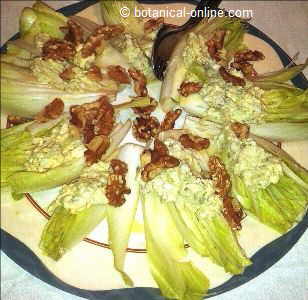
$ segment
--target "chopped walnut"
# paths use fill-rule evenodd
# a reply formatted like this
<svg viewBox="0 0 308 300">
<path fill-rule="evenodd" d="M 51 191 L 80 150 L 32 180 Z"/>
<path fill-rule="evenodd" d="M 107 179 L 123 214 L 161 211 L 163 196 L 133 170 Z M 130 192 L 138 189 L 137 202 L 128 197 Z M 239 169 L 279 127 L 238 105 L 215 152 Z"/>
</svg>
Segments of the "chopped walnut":
<svg viewBox="0 0 308 300">
<path fill-rule="evenodd" d="M 147 182 L 155 178 L 164 169 L 177 167 L 180 163 L 180 161 L 176 158 L 172 156 L 166 155 L 167 156 L 162 156 L 158 158 L 155 162 L 151 162 L 146 165 L 145 166 L 142 171 L 141 174 L 143 181 Z"/>
<path fill-rule="evenodd" d="M 106 189 L 106 196 L 109 201 L 109 205 L 111 205 L 117 207 L 122 205 L 125 203 L 125 199 L 124 195 L 131 193 L 130 189 L 126 186 L 126 182 L 125 177 L 127 173 L 128 169 L 126 163 L 123 162 L 119 160 L 113 159 L 110 164 L 111 168 L 111 171 L 108 178 Z"/>
<path fill-rule="evenodd" d="M 144 32 L 146 33 L 150 33 L 156 30 L 164 23 L 164 18 L 162 17 L 158 17 L 160 18 L 154 18 L 147 20 L 144 24 Z"/>
<path fill-rule="evenodd" d="M 63 27 L 68 30 L 67 31 L 67 32 L 64 39 L 68 41 L 73 43 L 76 47 L 77 46 L 82 43 L 83 43 L 83 37 L 84 33 L 82 28 L 76 23 L 72 20 L 71 19 L 67 21 L 67 27 Z"/>
<path fill-rule="evenodd" d="M 245 78 L 251 80 L 256 76 L 258 75 L 252 64 L 248 62 L 233 62 L 232 64 L 231 62 L 231 67 L 235 68 L 236 70 L 241 71 Z"/>
<path fill-rule="evenodd" d="M 94 81 L 101 81 L 103 80 L 103 76 L 101 72 L 101 70 L 98 66 L 94 65 L 92 65 L 88 70 L 86 74 L 88 78 Z"/>
<path fill-rule="evenodd" d="M 146 115 L 146 116 L 141 117 L 137 117 L 135 121 L 133 123 L 133 134 L 136 139 L 142 142 L 146 142 L 150 140 L 153 136 L 154 137 L 159 133 L 159 129 L 160 125 L 159 121 L 154 117 Z"/>
<path fill-rule="evenodd" d="M 217 30 L 214 34 L 212 38 L 208 40 L 206 44 L 208 48 L 208 51 L 211 57 L 212 58 L 217 61 L 220 61 L 220 57 L 219 52 L 223 47 L 225 35 L 226 35 L 226 31 L 224 30 Z"/>
<path fill-rule="evenodd" d="M 107 97 L 101 97 L 100 99 L 94 102 L 81 105 L 77 105 L 70 108 L 71 118 L 70 122 L 78 128 L 83 137 L 83 141 L 86 145 L 88 149 L 85 154 L 88 164 L 98 161 L 108 148 L 110 143 L 109 136 L 113 129 L 115 120 L 114 117 L 114 110 L 112 105 L 108 101 Z"/>
<path fill-rule="evenodd" d="M 148 95 L 148 92 L 146 87 L 147 81 L 145 75 L 139 71 L 135 69 L 129 69 L 128 71 L 131 78 L 133 79 L 134 83 L 134 90 L 137 95 L 137 96 L 144 97 Z"/>
<path fill-rule="evenodd" d="M 70 122 L 82 130 L 86 127 L 93 129 L 94 135 L 109 135 L 113 129 L 114 123 L 114 111 L 113 106 L 109 103 L 107 98 L 103 96 L 98 100 L 94 102 L 80 105 L 73 106 L 69 109 L 72 117 Z"/>
<path fill-rule="evenodd" d="M 118 65 L 116 66 L 108 66 L 108 70 L 107 73 L 110 78 L 122 84 L 128 84 L 130 83 L 130 79 L 128 74 L 126 70 L 122 67 Z"/>
<path fill-rule="evenodd" d="M 45 107 L 42 111 L 35 116 L 35 120 L 36 120 L 39 122 L 43 123 L 53 119 L 56 119 L 63 113 L 64 109 L 64 104 L 62 100 L 58 98 L 55 98 L 51 103 L 46 106 Z"/>
<path fill-rule="evenodd" d="M 17 116 L 8 115 L 7 118 L 6 128 L 10 128 L 15 126 L 18 125 L 25 123 L 31 120 L 31 119 L 23 117 Z"/>
<path fill-rule="evenodd" d="M 233 83 L 232 84 L 232 85 L 237 86 L 245 86 L 245 80 L 239 77 L 233 75 L 227 71 L 224 67 L 220 67 L 219 70 L 219 72 L 222 78 L 227 82 Z"/>
<path fill-rule="evenodd" d="M 113 159 L 110 164 L 110 165 L 112 169 L 114 174 L 119 175 L 125 175 L 128 171 L 127 165 L 126 163 L 122 161 L 117 159 Z"/>
<path fill-rule="evenodd" d="M 100 47 L 103 40 L 109 40 L 115 37 L 124 32 L 124 28 L 123 25 L 103 25 L 95 29 L 95 30 L 87 39 L 81 51 L 84 58 L 88 57 L 95 53 L 95 50 L 99 47 Z"/>
<path fill-rule="evenodd" d="M 234 198 L 227 196 L 226 195 L 223 199 L 223 214 L 225 218 L 229 224 L 232 229 L 236 230 L 240 230 L 241 228 L 241 221 L 244 217 L 244 213 L 238 201 L 237 202 Z"/>
<path fill-rule="evenodd" d="M 247 139 L 249 136 L 249 125 L 240 123 L 241 122 L 235 122 L 230 125 L 230 127 L 231 129 L 239 139 Z"/>
<path fill-rule="evenodd" d="M 170 111 L 166 114 L 164 119 L 161 124 L 160 129 L 161 131 L 165 131 L 173 129 L 176 121 L 179 117 L 181 115 L 182 111 L 181 109 L 177 109 L 174 111 Z"/>
<path fill-rule="evenodd" d="M 189 96 L 191 94 L 196 93 L 200 91 L 203 85 L 201 83 L 193 82 L 184 82 L 180 85 L 179 92 L 180 94 L 185 97 Z"/>
<path fill-rule="evenodd" d="M 140 115 L 140 116 L 149 115 L 155 110 L 158 104 L 158 102 L 154 100 L 154 99 L 150 97 L 150 102 L 151 104 L 147 106 L 143 107 L 134 107 L 133 109 L 134 113 Z"/>
<path fill-rule="evenodd" d="M 86 146 L 88 148 L 85 152 L 86 161 L 88 165 L 92 165 L 94 163 L 98 162 L 103 154 L 106 153 L 106 152 L 110 145 L 110 138 L 107 136 L 102 135 L 98 136 L 94 136 Z"/>
<path fill-rule="evenodd" d="M 154 143 L 154 147 L 153 151 L 149 150 L 144 151 L 141 157 L 141 163 L 143 167 L 141 174 L 142 179 L 147 182 L 155 178 L 163 169 L 177 167 L 181 162 L 175 157 L 169 155 L 169 151 L 167 147 L 163 142 L 158 139 L 155 139 Z"/>
<path fill-rule="evenodd" d="M 59 74 L 59 77 L 64 80 L 67 81 L 71 80 L 73 79 L 75 74 L 74 74 L 73 70 L 73 66 L 68 66 L 63 72 Z"/>
<path fill-rule="evenodd" d="M 241 228 L 241 221 L 243 217 L 243 213 L 239 203 L 229 195 L 231 188 L 231 182 L 230 177 L 226 170 L 224 165 L 217 156 L 211 156 L 208 161 L 209 173 L 214 183 L 216 190 L 217 194 L 220 195 L 223 200 L 223 209 L 222 211 L 226 219 L 230 225 L 233 229 L 237 230 Z"/>
<path fill-rule="evenodd" d="M 214 181 L 217 193 L 223 198 L 225 196 L 229 193 L 231 185 L 230 177 L 226 170 L 224 165 L 221 161 L 217 156 L 211 156 L 208 161 L 209 173 L 213 180 Z"/>
<path fill-rule="evenodd" d="M 208 139 L 204 138 L 203 138 L 189 134 L 184 134 L 180 136 L 179 140 L 181 144 L 182 144 L 184 148 L 194 149 L 195 150 L 200 151 L 209 147 L 210 143 Z"/>
<path fill-rule="evenodd" d="M 256 61 L 263 60 L 265 57 L 262 52 L 255 50 L 256 51 L 249 50 L 246 50 L 238 52 L 234 55 L 234 62 L 252 61 Z"/>
<path fill-rule="evenodd" d="M 63 61 L 72 59 L 76 53 L 76 50 L 74 45 L 70 42 L 65 40 L 57 39 L 54 38 L 49 40 L 43 45 L 42 52 L 42 57 L 45 59 L 50 59 Z"/>
</svg>

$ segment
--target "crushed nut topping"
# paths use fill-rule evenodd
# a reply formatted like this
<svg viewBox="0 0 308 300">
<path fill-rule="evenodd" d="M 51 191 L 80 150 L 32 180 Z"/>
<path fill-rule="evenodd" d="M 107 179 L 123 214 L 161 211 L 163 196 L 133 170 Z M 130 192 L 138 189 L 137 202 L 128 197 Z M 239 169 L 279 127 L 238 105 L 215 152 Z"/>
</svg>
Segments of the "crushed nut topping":
<svg viewBox="0 0 308 300">
<path fill-rule="evenodd" d="M 133 109 L 134 113 L 140 115 L 140 116 L 149 115 L 155 110 L 158 104 L 158 102 L 154 100 L 154 99 L 150 97 L 150 102 L 151 104 L 147 106 L 143 107 L 134 107 Z"/>
<path fill-rule="evenodd" d="M 262 52 L 255 50 L 256 51 L 249 50 L 246 50 L 238 52 L 234 55 L 234 62 L 252 61 L 256 61 L 263 60 L 265 57 Z"/>
<path fill-rule="evenodd" d="M 182 110 L 181 109 L 177 109 L 173 111 L 170 111 L 166 114 L 164 119 L 161 124 L 160 129 L 160 131 L 165 131 L 173 129 L 176 121 L 180 116 L 182 112 Z"/>
<path fill-rule="evenodd" d="M 65 40 L 57 39 L 53 38 L 44 43 L 42 50 L 42 55 L 43 59 L 50 59 L 63 61 L 72 59 L 76 53 L 75 47 L 73 43 L 70 42 Z"/>
<path fill-rule="evenodd" d="M 224 30 L 217 30 L 214 34 L 212 38 L 208 40 L 206 44 L 208 47 L 208 51 L 212 59 L 217 60 L 215 61 L 220 61 L 220 57 L 219 52 L 223 47 L 225 35 L 226 35 L 226 31 Z"/>
<path fill-rule="evenodd" d="M 237 230 L 241 229 L 241 221 L 243 217 L 243 212 L 239 204 L 236 200 L 229 196 L 231 188 L 231 182 L 230 177 L 226 170 L 224 165 L 221 161 L 217 156 L 211 156 L 208 161 L 209 173 L 214 183 L 216 190 L 217 194 L 223 199 L 223 213 L 226 219 L 230 225 L 233 229 Z"/>
<path fill-rule="evenodd" d="M 181 163 L 178 159 L 174 157 L 169 155 L 168 149 L 162 141 L 155 139 L 154 144 L 154 150 L 147 150 L 142 154 L 141 159 L 142 165 L 144 165 L 143 169 L 141 173 L 141 177 L 143 181 L 147 182 L 155 178 L 164 169 L 177 167 Z"/>
<path fill-rule="evenodd" d="M 73 43 L 76 47 L 77 46 L 85 41 L 83 39 L 84 34 L 83 29 L 76 23 L 72 20 L 71 19 L 67 21 L 67 25 L 66 27 L 62 27 L 61 29 L 65 29 L 67 32 L 64 38 L 66 40 Z"/>
<path fill-rule="evenodd" d="M 158 17 L 160 18 L 154 18 L 150 19 L 144 23 L 144 32 L 146 33 L 150 33 L 156 30 L 164 23 L 164 18 L 162 17 Z"/>
<path fill-rule="evenodd" d="M 107 73 L 110 78 L 122 84 L 128 84 L 130 83 L 130 79 L 128 74 L 126 70 L 122 67 L 118 65 L 116 66 L 108 66 L 108 70 Z"/>
<path fill-rule="evenodd" d="M 86 74 L 89 79 L 96 81 L 102 81 L 103 79 L 103 74 L 101 73 L 101 69 L 97 66 L 96 65 L 92 65 L 88 70 Z"/>
<path fill-rule="evenodd" d="M 249 136 L 249 129 L 250 131 L 249 125 L 240 123 L 241 122 L 233 122 L 230 126 L 231 129 L 239 139 L 247 139 Z"/>
<path fill-rule="evenodd" d="M 109 146 L 109 136 L 113 129 L 115 120 L 113 106 L 108 102 L 108 98 L 103 96 L 98 100 L 94 102 L 80 105 L 73 106 L 70 108 L 71 118 L 70 122 L 78 128 L 83 137 L 83 142 L 87 147 L 89 151 L 85 153 L 88 163 L 91 164 L 99 160 L 101 156 L 105 153 Z M 94 145 L 98 145 L 93 149 Z M 94 154 L 91 152 L 95 152 Z"/>
<path fill-rule="evenodd" d="M 141 117 L 137 117 L 135 121 L 134 120 L 132 128 L 133 130 L 133 134 L 134 136 L 138 141 L 145 142 L 149 141 L 151 138 L 156 136 L 159 132 L 160 123 L 159 122 L 157 118 L 147 115 Z"/>
<path fill-rule="evenodd" d="M 73 70 L 73 66 L 68 66 L 63 72 L 59 74 L 59 77 L 64 80 L 67 81 L 71 80 L 73 79 L 75 74 L 74 74 Z"/>
<path fill-rule="evenodd" d="M 199 137 L 200 136 L 196 136 L 189 134 L 182 134 L 179 139 L 180 142 L 184 148 L 193 149 L 199 151 L 206 149 L 209 147 L 210 143 L 208 139 Z"/>
<path fill-rule="evenodd" d="M 237 86 L 245 86 L 245 80 L 239 77 L 233 75 L 227 71 L 224 67 L 220 67 L 219 70 L 219 72 L 222 78 L 227 82 L 233 83 L 232 84 L 232 85 Z"/>
<path fill-rule="evenodd" d="M 103 40 L 109 40 L 115 37 L 124 32 L 124 28 L 123 25 L 103 25 L 94 30 L 94 32 L 87 39 L 81 51 L 82 53 L 82 57 L 85 58 L 90 56 L 95 53 L 95 51 L 101 44 Z"/>
<path fill-rule="evenodd" d="M 134 90 L 138 97 L 144 97 L 148 95 L 148 92 L 146 87 L 147 81 L 145 75 L 139 71 L 135 69 L 130 68 L 128 71 L 130 76 L 133 80 L 134 84 Z"/>
<path fill-rule="evenodd" d="M 179 92 L 180 94 L 185 97 L 189 96 L 191 94 L 196 93 L 200 91 L 203 85 L 201 83 L 193 82 L 184 82 L 180 85 Z"/>
<path fill-rule="evenodd" d="M 39 122 L 43 123 L 53 119 L 56 119 L 63 113 L 64 109 L 64 104 L 62 100 L 58 98 L 55 98 L 53 101 L 46 106 L 45 106 L 43 110 L 35 116 L 35 120 L 36 120 Z"/>
<path fill-rule="evenodd" d="M 31 119 L 23 117 L 17 116 L 8 115 L 7 118 L 6 128 L 11 128 L 11 127 L 25 123 L 31 120 Z"/>
<path fill-rule="evenodd" d="M 110 164 L 111 169 L 110 172 L 107 182 L 106 191 L 106 196 L 109 201 L 109 205 L 111 205 L 117 207 L 121 206 L 125 203 L 125 199 L 124 195 L 131 193 L 130 189 L 126 186 L 126 181 L 125 176 L 128 170 L 126 163 L 116 159 L 113 159 Z"/>
</svg>

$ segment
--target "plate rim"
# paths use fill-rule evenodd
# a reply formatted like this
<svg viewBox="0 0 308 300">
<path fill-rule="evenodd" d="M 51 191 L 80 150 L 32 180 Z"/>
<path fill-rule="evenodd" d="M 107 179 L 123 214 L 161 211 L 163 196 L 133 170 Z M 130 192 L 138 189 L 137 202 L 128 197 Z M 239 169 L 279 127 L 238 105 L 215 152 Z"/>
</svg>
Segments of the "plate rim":
<svg viewBox="0 0 308 300">
<path fill-rule="evenodd" d="M 125 297 L 125 299 L 139 300 L 150 299 L 156 300 L 163 299 L 158 288 L 140 287 L 106 290 L 91 290 L 81 289 L 68 284 L 56 277 L 26 245 L 1 228 L 1 249 L 6 255 L 27 272 L 48 284 L 71 294 L 88 299 L 101 299 L 107 297 Z M 246 283 L 267 270 L 280 260 L 297 242 L 307 229 L 308 225 L 308 211 L 302 220 L 288 232 L 260 249 L 251 257 L 253 263 L 245 269 L 244 273 L 240 275 L 235 275 L 220 286 L 210 289 L 205 298 L 209 298 L 226 292 L 236 288 Z M 288 54 L 274 41 L 271 38 L 251 24 L 247 25 L 247 32 L 263 40 L 276 52 L 284 66 L 288 65 L 292 61 Z M 75 14 L 99 2 L 99 0 L 84 0 L 64 7 L 57 10 L 67 16 Z M 197 4 L 200 1 L 194 0 L 142 0 L 139 2 L 150 4 L 185 3 Z M 308 81 L 302 72 L 291 81 L 295 86 L 304 89 L 308 88 Z M 6 42 L 1 48 L 0 53 L 5 51 Z M 18 33 L 8 40 L 13 40 L 18 38 Z M 275 249 L 275 254 L 273 257 L 273 249 Z"/>
</svg>

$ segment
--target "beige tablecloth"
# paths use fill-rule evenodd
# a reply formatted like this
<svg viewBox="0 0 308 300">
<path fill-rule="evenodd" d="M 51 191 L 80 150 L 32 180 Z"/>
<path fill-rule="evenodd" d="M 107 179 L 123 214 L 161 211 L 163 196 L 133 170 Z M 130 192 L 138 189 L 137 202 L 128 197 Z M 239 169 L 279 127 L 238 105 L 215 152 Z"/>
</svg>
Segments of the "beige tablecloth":
<svg viewBox="0 0 308 300">
<path fill-rule="evenodd" d="M 308 300 L 308 257 L 307 253 L 308 233 L 306 232 L 299 241 L 286 256 L 271 268 L 256 278 L 236 289 L 222 295 L 214 297 L 211 299 L 224 300 L 242 299 L 247 300 Z M 297 63 L 303 62 L 308 55 L 308 1 L 224 1 L 221 6 L 230 9 L 248 9 L 253 11 L 253 18 L 251 23 L 267 34 L 275 41 L 291 56 L 299 52 Z M 51 287 L 30 275 L 1 253 L 1 299 L 12 299 L 16 300 L 23 299 L 59 299 L 78 299 L 78 298 Z M 32 5 L 34 1 L 27 1 L 7 0 L 1 2 L 1 45 L 18 30 L 18 17 L 23 7 Z M 59 1 L 46 1 L 56 9 L 79 1 Z M 308 77 L 308 69 L 304 73 Z"/>
</svg>

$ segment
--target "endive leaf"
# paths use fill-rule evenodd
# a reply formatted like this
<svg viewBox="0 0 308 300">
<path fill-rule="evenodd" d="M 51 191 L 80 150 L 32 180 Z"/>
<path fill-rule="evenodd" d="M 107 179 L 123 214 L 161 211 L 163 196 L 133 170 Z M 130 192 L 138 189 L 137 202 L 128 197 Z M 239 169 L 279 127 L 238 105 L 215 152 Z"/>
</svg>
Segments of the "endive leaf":
<svg viewBox="0 0 308 300">
<path fill-rule="evenodd" d="M 133 282 L 124 270 L 124 266 L 126 254 L 126 251 L 134 220 L 139 200 L 139 184 L 137 180 L 137 169 L 140 162 L 139 158 L 144 148 L 138 145 L 131 144 L 127 144 L 121 149 L 117 158 L 128 164 L 128 172 L 126 176 L 126 182 L 131 191 L 131 194 L 125 196 L 125 203 L 119 207 L 115 207 L 108 205 L 107 210 L 108 229 L 109 235 L 109 241 L 112 252 L 113 252 L 115 269 L 120 272 L 124 281 L 127 285 L 132 286 Z"/>
</svg>

